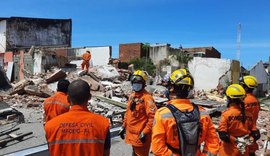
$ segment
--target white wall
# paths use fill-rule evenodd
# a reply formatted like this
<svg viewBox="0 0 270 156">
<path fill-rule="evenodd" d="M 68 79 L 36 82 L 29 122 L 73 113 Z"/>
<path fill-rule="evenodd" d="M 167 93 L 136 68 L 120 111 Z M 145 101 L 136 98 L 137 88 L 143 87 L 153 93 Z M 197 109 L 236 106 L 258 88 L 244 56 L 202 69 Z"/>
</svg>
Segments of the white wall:
<svg viewBox="0 0 270 156">
<path fill-rule="evenodd" d="M 7 51 L 6 50 L 6 20 L 2 20 L 1 22 L 0 20 L 0 53 L 3 52 Z"/>
<path fill-rule="evenodd" d="M 250 75 L 251 75 L 255 76 L 258 81 L 259 84 L 263 84 L 267 83 L 267 81 L 268 77 L 264 67 L 263 64 L 263 62 L 261 61 L 257 63 L 250 71 Z"/>
<path fill-rule="evenodd" d="M 188 64 L 188 68 L 193 76 L 193 78 L 194 76 L 195 90 L 208 90 L 215 89 L 217 86 L 219 82 L 219 78 L 229 70 L 230 70 L 231 64 L 231 60 L 226 59 L 208 58 L 194 57 Z"/>
<path fill-rule="evenodd" d="M 167 45 L 157 46 L 151 46 L 150 44 L 149 56 L 154 64 L 155 65 L 157 65 L 159 62 L 160 61 L 168 57 Z"/>
<path fill-rule="evenodd" d="M 103 47 L 91 47 L 81 48 L 76 51 L 76 56 L 80 56 L 79 57 L 85 52 L 88 50 L 90 50 L 92 57 L 93 64 L 94 66 L 99 65 L 107 65 L 109 62 L 110 57 L 111 59 L 110 48 L 109 46 L 105 46 Z"/>
<path fill-rule="evenodd" d="M 34 74 L 41 73 L 42 71 L 42 52 L 35 52 L 34 55 L 34 64 L 33 68 L 35 68 L 33 70 Z"/>
</svg>

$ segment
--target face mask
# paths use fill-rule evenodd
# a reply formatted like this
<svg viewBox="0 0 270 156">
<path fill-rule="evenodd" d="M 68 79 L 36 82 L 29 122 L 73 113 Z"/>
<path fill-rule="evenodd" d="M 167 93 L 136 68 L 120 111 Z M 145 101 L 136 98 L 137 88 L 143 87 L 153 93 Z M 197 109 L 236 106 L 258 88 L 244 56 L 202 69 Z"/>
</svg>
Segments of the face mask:
<svg viewBox="0 0 270 156">
<path fill-rule="evenodd" d="M 139 83 L 133 83 L 132 85 L 132 89 L 136 92 L 138 92 L 142 90 L 143 88 L 143 84 Z"/>
</svg>

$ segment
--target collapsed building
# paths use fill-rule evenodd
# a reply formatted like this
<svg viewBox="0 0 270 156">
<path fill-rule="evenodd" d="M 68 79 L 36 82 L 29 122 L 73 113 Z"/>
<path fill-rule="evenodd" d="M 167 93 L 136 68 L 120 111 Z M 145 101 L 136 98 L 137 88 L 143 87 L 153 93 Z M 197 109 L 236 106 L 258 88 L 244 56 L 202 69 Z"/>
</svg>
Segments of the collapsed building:
<svg viewBox="0 0 270 156">
<path fill-rule="evenodd" d="M 111 126 L 112 137 L 116 136 L 119 127 L 122 123 L 128 97 L 131 92 L 131 85 L 128 79 L 130 71 L 126 69 L 118 69 L 117 62 L 111 62 L 115 66 L 107 65 L 111 61 L 112 51 L 111 46 L 71 48 L 71 20 L 35 19 L 15 17 L 0 19 L 0 30 L 5 33 L 0 33 L 0 37 L 4 38 L 1 43 L 2 47 L 0 55 L 0 62 L 7 72 L 1 69 L 0 76 L 1 83 L 0 90 L 4 89 L 1 84 L 6 87 L 0 94 L 0 98 L 5 104 L 4 110 L 10 112 L 0 119 L 1 130 L 6 131 L 15 130 L 13 125 L 17 125 L 18 121 L 23 122 L 19 125 L 23 131 L 23 136 L 16 136 L 16 141 L 21 141 L 17 144 L 23 145 L 15 149 L 22 150 L 35 146 L 41 146 L 46 152 L 46 141 L 42 127 L 43 120 L 42 115 L 43 111 L 42 104 L 45 98 L 50 96 L 56 91 L 57 81 L 64 78 L 70 81 L 81 79 L 89 83 L 93 97 L 90 101 L 89 110 L 96 113 L 103 115 L 110 120 Z M 120 44 L 120 61 L 128 61 L 134 58 L 146 57 L 151 58 L 156 66 L 161 66 L 158 73 L 162 76 L 173 71 L 179 67 L 179 63 L 171 56 L 180 52 L 190 53 L 193 58 L 189 63 L 188 67 L 194 77 L 196 91 L 194 94 L 193 102 L 204 107 L 207 112 L 211 115 L 216 126 L 218 125 L 220 112 L 225 109 L 226 103 L 223 91 L 230 82 L 237 83 L 240 73 L 240 63 L 236 61 L 224 59 L 220 59 L 221 55 L 214 47 L 190 48 L 171 48 L 169 44 L 156 44 L 150 45 L 149 49 L 144 49 L 142 43 L 136 43 L 134 44 Z M 87 74 L 84 73 L 80 70 L 81 54 L 87 50 L 91 50 L 93 65 Z M 154 85 L 148 85 L 147 89 L 154 97 L 156 103 L 161 105 L 169 100 L 159 96 L 164 94 L 165 87 Z M 14 148 L 10 142 L 14 141 L 14 137 L 8 137 L 8 140 L 3 139 L 0 149 L 3 154 L 14 152 Z M 262 134 L 266 134 L 268 128 L 266 122 L 261 121 L 268 115 L 266 112 L 261 112 L 262 115 L 259 120 L 259 124 L 262 129 Z M 171 57 L 168 64 L 160 65 L 160 61 Z M 24 41 L 28 34 L 34 39 L 27 40 L 32 43 L 29 43 Z M 52 38 L 49 42 L 47 37 L 41 37 L 44 33 Z M 30 29 L 24 27 L 25 24 L 33 25 Z M 24 138 L 30 135 L 35 136 L 29 140 Z M 13 109 L 23 112 L 23 116 L 18 112 Z M 13 26 L 17 22 L 18 28 Z M 261 140 L 260 145 L 261 147 L 264 140 Z M 66 36 L 60 39 L 61 34 Z M 263 109 L 269 110 L 268 106 Z"/>
</svg>

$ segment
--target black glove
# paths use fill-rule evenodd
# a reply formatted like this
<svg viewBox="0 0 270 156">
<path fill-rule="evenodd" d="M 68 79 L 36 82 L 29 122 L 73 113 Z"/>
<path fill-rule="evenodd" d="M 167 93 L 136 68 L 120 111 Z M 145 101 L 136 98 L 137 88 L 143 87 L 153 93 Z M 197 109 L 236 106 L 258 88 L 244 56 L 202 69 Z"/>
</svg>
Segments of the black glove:
<svg viewBox="0 0 270 156">
<path fill-rule="evenodd" d="M 147 142 L 146 141 L 146 133 L 145 135 L 142 131 L 139 136 L 140 141 L 143 143 Z"/>
<path fill-rule="evenodd" d="M 258 130 L 254 130 L 256 131 L 251 131 L 250 137 L 251 135 L 254 139 L 256 142 L 259 138 L 260 140 L 261 134 L 260 136 L 260 131 Z"/>
<path fill-rule="evenodd" d="M 230 136 L 227 132 L 221 131 L 218 132 L 218 133 L 221 140 L 228 143 L 230 142 Z"/>
<path fill-rule="evenodd" d="M 121 138 L 122 139 L 124 140 L 125 138 L 125 128 L 122 128 L 119 132 L 118 134 Z"/>
<path fill-rule="evenodd" d="M 132 100 L 130 104 L 130 110 L 133 111 L 136 107 L 136 102 Z"/>
</svg>

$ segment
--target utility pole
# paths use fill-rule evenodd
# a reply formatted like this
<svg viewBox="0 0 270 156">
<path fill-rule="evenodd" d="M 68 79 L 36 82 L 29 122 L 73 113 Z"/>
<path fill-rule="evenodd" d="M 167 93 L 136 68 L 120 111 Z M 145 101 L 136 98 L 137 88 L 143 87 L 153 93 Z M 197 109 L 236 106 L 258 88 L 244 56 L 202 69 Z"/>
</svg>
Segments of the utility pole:
<svg viewBox="0 0 270 156">
<path fill-rule="evenodd" d="M 239 62 L 240 60 L 240 49 L 241 35 L 241 25 L 239 22 L 237 29 L 237 47 L 236 58 Z"/>
</svg>

